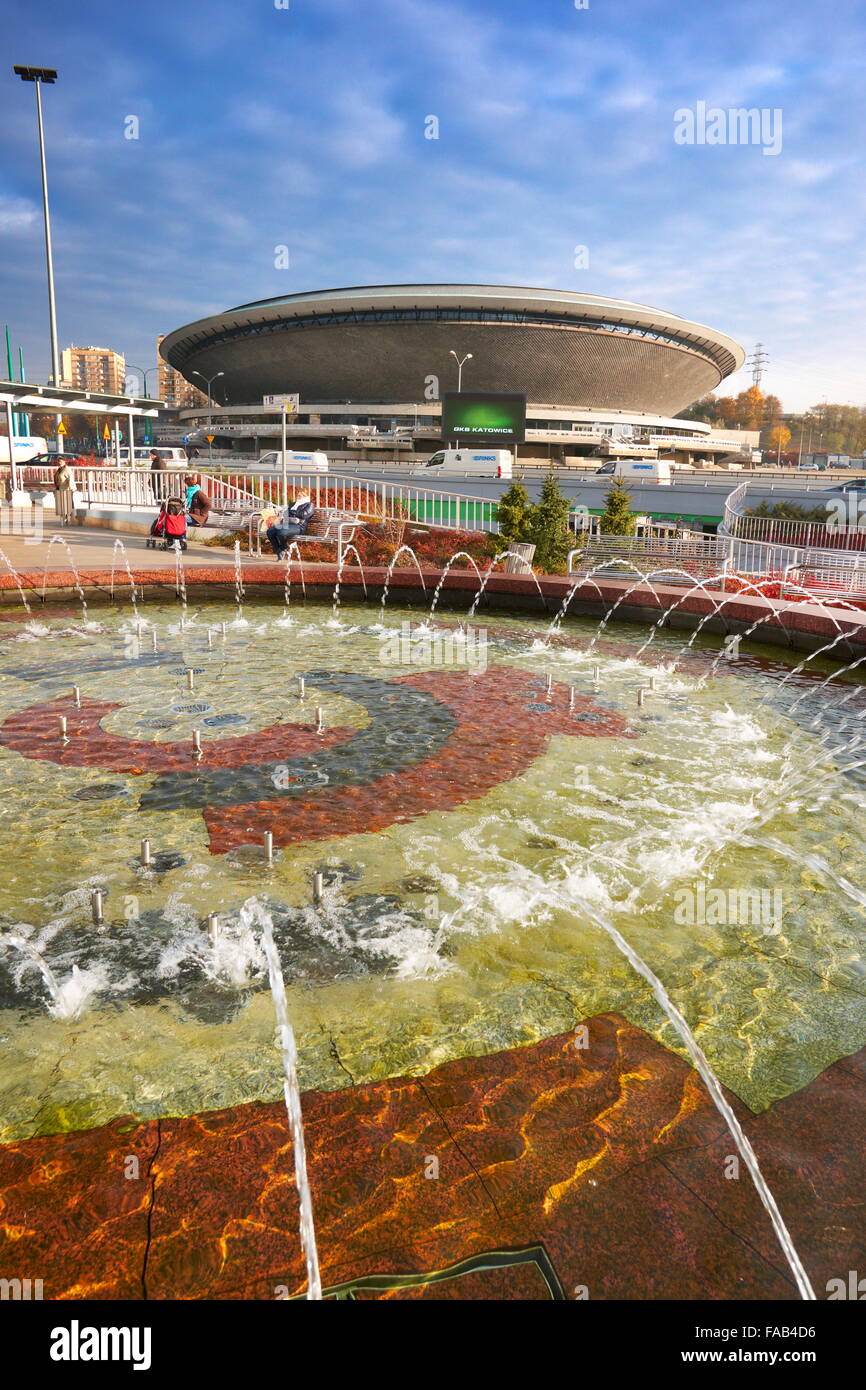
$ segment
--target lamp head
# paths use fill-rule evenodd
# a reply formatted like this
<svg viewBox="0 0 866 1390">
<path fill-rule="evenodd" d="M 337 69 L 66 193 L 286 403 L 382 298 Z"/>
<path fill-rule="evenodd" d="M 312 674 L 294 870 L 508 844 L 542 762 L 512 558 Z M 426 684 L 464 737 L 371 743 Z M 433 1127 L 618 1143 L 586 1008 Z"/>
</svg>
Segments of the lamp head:
<svg viewBox="0 0 866 1390">
<path fill-rule="evenodd" d="M 12 71 L 24 81 L 54 83 L 57 78 L 57 71 L 53 69 L 30 66 L 15 65 Z"/>
</svg>

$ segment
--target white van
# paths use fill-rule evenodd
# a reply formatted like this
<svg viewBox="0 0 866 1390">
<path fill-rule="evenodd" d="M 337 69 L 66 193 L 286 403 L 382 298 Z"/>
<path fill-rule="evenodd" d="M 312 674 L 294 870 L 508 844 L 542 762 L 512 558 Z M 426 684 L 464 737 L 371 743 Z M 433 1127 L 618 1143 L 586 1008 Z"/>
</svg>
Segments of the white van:
<svg viewBox="0 0 866 1390">
<path fill-rule="evenodd" d="M 133 467 L 150 467 L 152 462 L 151 454 L 154 450 L 159 453 L 162 467 L 169 470 L 186 468 L 189 463 L 185 450 L 181 448 L 151 444 L 144 446 L 135 446 L 133 450 Z M 127 446 L 121 446 L 119 450 L 120 466 L 129 467 L 129 450 Z M 117 455 L 109 440 L 109 448 L 106 456 L 108 463 L 116 461 Z"/>
<path fill-rule="evenodd" d="M 13 438 L 15 463 L 21 464 L 47 452 L 47 446 L 44 438 L 33 436 L 22 436 Z M 0 463 L 10 463 L 9 442 L 8 436 L 0 436 Z"/>
<path fill-rule="evenodd" d="M 513 456 L 510 451 L 499 449 L 467 449 L 446 449 L 434 453 L 425 464 L 413 470 L 413 475 L 423 475 L 427 478 L 447 474 L 466 474 L 476 476 L 487 476 L 511 479 L 513 471 Z"/>
<path fill-rule="evenodd" d="M 597 475 L 609 475 L 629 481 L 644 483 L 671 484 L 671 460 L 661 459 L 648 460 L 642 459 L 616 459 L 607 463 L 597 470 Z"/>
<path fill-rule="evenodd" d="M 321 451 L 303 452 L 292 450 L 286 450 L 285 455 L 287 472 L 329 472 L 329 467 L 328 455 Z M 258 467 L 270 470 L 281 471 L 283 466 L 281 449 L 259 454 Z"/>
</svg>

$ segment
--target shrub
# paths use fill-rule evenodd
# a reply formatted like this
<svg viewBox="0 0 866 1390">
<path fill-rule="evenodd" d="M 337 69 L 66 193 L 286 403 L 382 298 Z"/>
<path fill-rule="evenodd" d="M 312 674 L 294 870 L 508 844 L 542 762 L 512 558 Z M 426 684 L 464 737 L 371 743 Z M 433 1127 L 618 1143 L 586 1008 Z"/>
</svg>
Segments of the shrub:
<svg viewBox="0 0 866 1390">
<path fill-rule="evenodd" d="M 536 545 L 533 566 L 543 573 L 552 574 L 565 572 L 569 551 L 572 547 L 572 534 L 569 527 L 570 502 L 564 496 L 552 468 L 548 473 L 543 484 L 539 503 L 530 508 L 528 517 L 527 538 Z"/>
<path fill-rule="evenodd" d="M 631 495 L 621 478 L 614 477 L 605 499 L 605 509 L 600 518 L 599 529 L 602 534 L 629 536 L 634 534 L 635 528 L 634 516 L 631 510 Z"/>
</svg>

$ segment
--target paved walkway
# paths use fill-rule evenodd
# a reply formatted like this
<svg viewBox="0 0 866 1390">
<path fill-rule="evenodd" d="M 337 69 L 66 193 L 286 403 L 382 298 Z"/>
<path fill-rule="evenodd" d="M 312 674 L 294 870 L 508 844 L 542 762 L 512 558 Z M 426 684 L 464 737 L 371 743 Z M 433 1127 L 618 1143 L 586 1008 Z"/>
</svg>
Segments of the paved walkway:
<svg viewBox="0 0 866 1390">
<path fill-rule="evenodd" d="M 115 543 L 122 540 L 132 569 L 163 569 L 174 564 L 174 554 L 160 549 L 149 549 L 143 536 L 73 526 L 54 530 L 46 529 L 42 539 L 11 533 L 0 526 L 0 550 L 18 572 L 42 571 L 45 566 L 52 535 L 61 534 L 69 547 L 78 570 L 110 570 Z M 233 566 L 234 558 L 232 549 L 207 546 L 192 538 L 191 531 L 187 550 L 184 555 L 185 568 L 207 565 Z M 63 569 L 69 560 L 64 546 L 57 542 L 51 549 L 51 568 Z M 275 563 L 272 556 L 249 557 L 242 546 L 242 557 L 245 563 Z M 122 554 L 118 549 L 118 565 L 123 568 Z M 0 558 L 0 571 L 6 568 Z"/>
</svg>

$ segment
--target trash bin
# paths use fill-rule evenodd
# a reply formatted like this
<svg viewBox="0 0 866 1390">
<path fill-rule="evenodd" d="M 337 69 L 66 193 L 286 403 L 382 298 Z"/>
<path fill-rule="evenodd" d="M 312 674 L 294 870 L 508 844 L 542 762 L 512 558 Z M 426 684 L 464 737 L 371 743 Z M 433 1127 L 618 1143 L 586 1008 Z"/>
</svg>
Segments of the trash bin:
<svg viewBox="0 0 866 1390">
<path fill-rule="evenodd" d="M 534 556 L 536 548 L 534 543 L 517 543 L 509 546 L 510 553 L 505 562 L 504 572 L 511 574 L 531 574 L 531 562 Z"/>
</svg>

